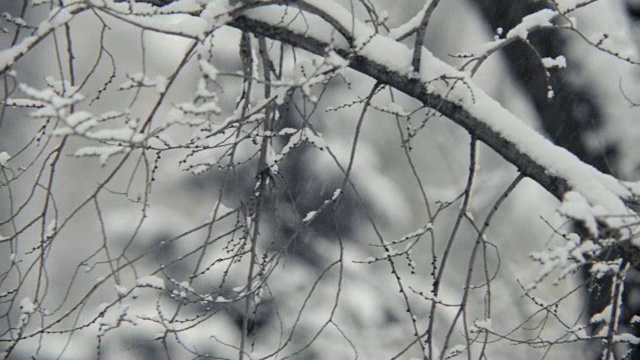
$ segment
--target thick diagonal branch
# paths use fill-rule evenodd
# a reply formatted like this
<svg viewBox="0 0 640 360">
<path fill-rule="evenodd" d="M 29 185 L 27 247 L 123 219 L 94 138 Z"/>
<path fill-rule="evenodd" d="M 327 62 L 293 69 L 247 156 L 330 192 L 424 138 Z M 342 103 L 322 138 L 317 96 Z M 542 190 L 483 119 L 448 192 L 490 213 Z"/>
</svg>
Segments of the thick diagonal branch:
<svg viewBox="0 0 640 360">
<path fill-rule="evenodd" d="M 433 108 L 467 130 L 502 156 L 509 162 L 517 167 L 521 172 L 541 185 L 549 192 L 559 199 L 570 187 L 565 179 L 549 173 L 545 167 L 533 159 L 526 153 L 519 149 L 515 143 L 505 138 L 500 134 L 475 117 L 462 106 L 435 93 L 429 92 L 422 82 L 412 79 L 408 76 L 394 71 L 363 56 L 353 55 L 346 50 L 336 49 L 342 56 L 350 58 L 350 67 L 383 83 L 395 88 Z M 322 56 L 330 45 L 311 36 L 296 33 L 284 27 L 278 27 L 250 18 L 239 16 L 228 25 L 284 42 Z"/>
</svg>

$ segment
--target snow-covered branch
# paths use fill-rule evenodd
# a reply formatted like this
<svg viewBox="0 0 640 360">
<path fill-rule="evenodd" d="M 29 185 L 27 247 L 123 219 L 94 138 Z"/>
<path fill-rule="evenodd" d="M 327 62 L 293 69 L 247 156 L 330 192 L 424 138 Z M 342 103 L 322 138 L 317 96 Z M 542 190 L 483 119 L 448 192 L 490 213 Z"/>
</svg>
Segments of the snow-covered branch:
<svg viewBox="0 0 640 360">
<path fill-rule="evenodd" d="M 556 146 L 537 132 L 529 127 L 480 89 L 466 73 L 460 72 L 438 59 L 426 49 L 422 49 L 419 79 L 412 78 L 412 50 L 391 38 L 376 33 L 369 27 L 353 19 L 351 14 L 333 1 L 324 1 L 322 6 L 339 22 L 352 24 L 356 48 L 349 48 L 346 43 L 327 36 L 327 29 L 319 25 L 316 29 L 295 20 L 295 14 L 285 6 L 271 6 L 247 12 L 231 21 L 229 25 L 283 42 L 323 56 L 330 47 L 349 60 L 349 67 L 403 92 L 439 112 L 466 129 L 472 135 L 492 148 L 521 171 L 559 199 L 569 190 L 578 191 L 591 205 L 603 207 L 607 215 L 603 219 L 610 227 L 623 227 L 632 212 L 624 203 L 633 200 L 635 193 L 632 186 L 600 172 L 563 148 Z"/>
<path fill-rule="evenodd" d="M 74 15 L 80 12 L 87 7 L 82 4 L 72 4 L 71 6 L 63 8 L 54 8 L 49 14 L 48 18 L 39 25 L 34 34 L 25 38 L 20 42 L 11 47 L 0 52 L 0 75 L 4 74 L 15 62 L 27 53 L 41 41 L 52 33 L 56 29 L 66 24 L 72 19 Z"/>
<path fill-rule="evenodd" d="M 598 209 L 598 218 L 605 227 L 624 230 L 621 236 L 629 238 L 628 227 L 633 221 L 635 213 L 627 207 L 627 203 L 634 202 L 638 192 L 635 185 L 622 182 L 583 162 L 564 148 L 555 145 L 507 110 L 475 84 L 469 73 L 460 71 L 438 59 L 426 48 L 421 48 L 419 75 L 412 64 L 415 51 L 393 39 L 376 31 L 374 27 L 360 21 L 349 11 L 333 0 L 223 2 L 204 5 L 188 0 L 165 0 L 151 3 L 173 9 L 188 8 L 193 20 L 202 33 L 196 37 L 201 38 L 208 32 L 225 25 L 283 42 L 321 56 L 333 51 L 347 60 L 349 67 L 410 96 L 442 114 L 464 128 L 474 137 L 488 145 L 527 176 L 535 181 L 561 201 L 569 190 L 581 194 L 590 206 Z M 545 9 L 526 17 L 516 28 L 518 37 L 526 38 L 528 32 L 543 27 L 551 26 L 549 20 L 560 14 L 558 10 Z M 211 18 L 211 13 L 224 14 L 231 15 L 222 20 L 218 16 Z M 202 27 L 202 19 L 212 22 L 208 27 Z M 183 28 L 188 27 L 188 21 L 179 26 Z M 112 4 L 120 7 L 126 4 Z"/>
<path fill-rule="evenodd" d="M 442 114 L 464 128 L 474 137 L 488 145 L 527 176 L 534 180 L 560 200 L 567 191 L 574 190 L 581 194 L 591 206 L 602 206 L 601 218 L 610 228 L 624 228 L 633 212 L 624 204 L 636 198 L 633 184 L 625 184 L 591 167 L 563 148 L 556 146 L 504 108 L 476 85 L 468 73 L 459 71 L 437 58 L 426 47 L 421 49 L 419 69 L 414 66 L 415 51 L 388 36 L 378 33 L 373 27 L 358 20 L 351 12 L 332 0 L 221 2 L 203 4 L 189 0 L 163 0 L 136 4 L 137 11 L 143 11 L 148 23 L 153 15 L 184 10 L 183 14 L 191 14 L 178 25 L 179 29 L 163 29 L 167 31 L 190 29 L 191 38 L 203 38 L 207 33 L 225 25 L 277 40 L 322 56 L 333 51 L 347 60 L 351 68 L 405 93 Z M 5 70 L 50 30 L 70 19 L 70 14 L 61 21 L 57 12 L 37 30 L 43 36 L 27 39 L 17 46 L 0 53 L 0 69 Z M 560 13 L 555 10 L 545 9 L 525 18 L 510 34 L 517 29 L 518 36 L 525 37 L 527 32 L 540 27 L 550 26 L 549 20 Z M 130 4 L 100 1 L 101 10 L 125 11 Z M 165 5 L 160 10 L 152 5 Z"/>
</svg>

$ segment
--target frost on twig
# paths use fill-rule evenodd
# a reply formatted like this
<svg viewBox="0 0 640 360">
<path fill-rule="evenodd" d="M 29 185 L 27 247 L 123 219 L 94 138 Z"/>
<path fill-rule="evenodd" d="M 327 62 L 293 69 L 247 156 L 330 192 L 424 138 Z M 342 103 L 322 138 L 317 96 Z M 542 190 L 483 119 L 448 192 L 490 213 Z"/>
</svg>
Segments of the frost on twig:
<svg viewBox="0 0 640 360">
<path fill-rule="evenodd" d="M 569 275 L 574 273 L 582 266 L 596 257 L 603 250 L 601 246 L 589 240 L 581 241 L 580 237 L 576 234 L 568 234 L 567 241 L 564 245 L 554 247 L 545 251 L 535 252 L 531 254 L 531 258 L 535 261 L 539 263 L 541 267 L 534 279 L 530 284 L 525 287 L 528 291 L 538 286 L 544 279 L 548 277 L 555 271 L 557 274 L 553 282 L 557 284 Z"/>
<path fill-rule="evenodd" d="M 0 75 L 4 74 L 7 70 L 13 66 L 17 61 L 56 29 L 68 23 L 73 18 L 73 14 L 78 12 L 87 7 L 83 4 L 76 4 L 63 8 L 55 7 L 50 11 L 46 20 L 40 23 L 33 35 L 25 38 L 17 44 L 7 49 L 0 50 Z"/>
</svg>

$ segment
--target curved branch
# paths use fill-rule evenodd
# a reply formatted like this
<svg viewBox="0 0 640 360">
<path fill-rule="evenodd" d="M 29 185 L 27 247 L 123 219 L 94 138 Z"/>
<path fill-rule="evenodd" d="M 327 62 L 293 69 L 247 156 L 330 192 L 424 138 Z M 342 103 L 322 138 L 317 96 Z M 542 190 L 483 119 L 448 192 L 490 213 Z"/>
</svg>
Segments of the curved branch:
<svg viewBox="0 0 640 360">
<path fill-rule="evenodd" d="M 486 144 L 519 169 L 523 174 L 537 182 L 559 200 L 569 190 L 579 191 L 592 206 L 600 206 L 604 209 L 603 216 L 607 228 L 626 228 L 633 220 L 628 215 L 636 214 L 626 206 L 625 201 L 633 201 L 636 194 L 640 193 L 640 184 L 625 184 L 585 163 L 563 148 L 556 146 L 505 109 L 476 85 L 467 73 L 460 72 L 435 57 L 425 48 L 412 50 L 389 37 L 382 36 L 370 27 L 359 21 L 347 10 L 332 0 L 265 0 L 245 3 L 247 7 L 261 7 L 234 13 L 235 17 L 227 24 L 241 30 L 271 38 L 322 56 L 330 48 L 349 60 L 349 67 L 403 92 L 444 115 L 464 128 L 479 140 Z M 317 15 L 313 21 L 299 14 L 290 14 L 288 4 L 295 4 L 299 11 Z M 412 66 L 415 51 L 420 51 L 420 72 L 416 75 Z M 330 33 L 337 28 L 348 39 L 334 39 Z M 170 4 L 173 0 L 159 0 L 164 4 Z"/>
<path fill-rule="evenodd" d="M 629 214 L 621 199 L 631 199 L 632 192 L 615 179 L 582 162 L 566 150 L 556 146 L 522 123 L 516 116 L 509 113 L 481 90 L 465 75 L 434 58 L 432 54 L 423 48 L 422 80 L 412 79 L 408 73 L 398 70 L 404 60 L 403 55 L 407 55 L 410 64 L 412 52 L 402 44 L 375 34 L 361 53 L 354 54 L 347 49 L 335 49 L 342 56 L 351 60 L 349 67 L 397 89 L 438 111 L 474 135 L 519 169 L 523 174 L 537 182 L 558 199 L 562 199 L 565 192 L 572 189 L 580 191 L 594 205 L 599 204 L 613 212 Z M 262 19 L 239 16 L 228 25 L 287 43 L 322 56 L 328 47 L 335 45 L 322 40 L 310 33 L 297 32 L 282 24 L 274 24 Z M 374 50 L 367 52 L 367 47 L 374 48 L 381 45 L 396 57 L 398 66 L 392 66 L 375 58 Z M 434 82 L 447 82 L 447 79 L 455 84 L 444 91 L 434 91 Z M 476 100 L 462 102 L 458 97 L 469 97 L 469 93 Z M 607 192 L 590 196 L 591 189 L 598 193 L 598 188 Z M 465 87 L 465 94 L 456 89 Z M 428 71 L 433 74 L 430 81 L 429 76 Z"/>
</svg>

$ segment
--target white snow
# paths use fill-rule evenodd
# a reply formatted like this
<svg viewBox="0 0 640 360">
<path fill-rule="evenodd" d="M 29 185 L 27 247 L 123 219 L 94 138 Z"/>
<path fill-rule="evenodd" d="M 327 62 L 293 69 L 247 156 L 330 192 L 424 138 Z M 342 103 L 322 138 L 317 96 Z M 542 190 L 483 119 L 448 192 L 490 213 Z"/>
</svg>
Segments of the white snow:
<svg viewBox="0 0 640 360">
<path fill-rule="evenodd" d="M 4 72 L 33 47 L 43 38 L 47 36 L 54 29 L 69 22 L 73 18 L 72 11 L 78 11 L 87 5 L 77 4 L 76 5 L 63 8 L 63 9 L 57 7 L 52 9 L 49 13 L 48 18 L 39 25 L 34 35 L 25 38 L 19 43 L 7 49 L 0 51 L 0 74 Z"/>
<path fill-rule="evenodd" d="M 145 137 L 145 135 L 137 132 L 133 129 L 129 127 L 123 127 L 116 129 L 102 129 L 85 133 L 84 136 L 97 140 L 106 141 L 124 142 L 133 143 L 139 143 L 143 141 Z"/>
<path fill-rule="evenodd" d="M 596 262 L 592 264 L 591 268 L 589 270 L 594 277 L 598 279 L 606 275 L 616 272 L 619 266 L 619 261 L 614 261 L 609 263 L 600 262 Z"/>
<path fill-rule="evenodd" d="M 566 62 L 566 58 L 561 55 L 555 58 L 549 58 L 549 57 L 541 59 L 544 67 L 547 68 L 566 68 L 567 64 Z"/>
<path fill-rule="evenodd" d="M 233 301 L 233 299 L 228 299 L 223 296 L 219 295 L 214 301 L 217 303 L 227 303 Z"/>
<path fill-rule="evenodd" d="M 45 231 L 45 239 L 49 239 L 53 237 L 55 235 L 57 228 L 57 222 L 55 219 L 51 221 L 50 222 L 47 226 L 47 227 Z"/>
<path fill-rule="evenodd" d="M 128 288 L 124 286 L 120 285 L 114 285 L 114 287 L 116 291 L 117 295 L 121 297 L 126 295 L 128 291 Z"/>
<path fill-rule="evenodd" d="M 318 211 L 311 211 L 306 214 L 302 221 L 304 222 L 308 222 L 309 221 L 314 217 L 316 216 L 317 212 Z"/>
<path fill-rule="evenodd" d="M 376 106 L 377 109 L 381 111 L 393 114 L 404 117 L 411 115 L 411 112 L 407 111 L 400 105 L 396 103 L 389 103 L 388 105 L 384 106 Z"/>
<path fill-rule="evenodd" d="M 97 156 L 102 166 L 104 166 L 109 158 L 114 155 L 118 154 L 126 150 L 126 148 L 122 146 L 110 145 L 112 146 L 89 146 L 78 149 L 73 155 L 78 157 L 87 156 Z"/>
<path fill-rule="evenodd" d="M 24 297 L 20 302 L 20 307 L 19 307 L 21 314 L 25 315 L 29 315 L 33 313 L 34 313 L 37 308 L 36 304 L 32 301 L 30 297 Z"/>
<path fill-rule="evenodd" d="M 200 59 L 198 63 L 203 74 L 205 76 L 209 79 L 213 81 L 215 81 L 216 80 L 218 75 L 218 71 L 213 64 L 212 64 L 205 59 Z"/>
<path fill-rule="evenodd" d="M 7 163 L 11 158 L 11 156 L 6 152 L 0 152 L 0 167 L 5 167 Z"/>
<path fill-rule="evenodd" d="M 123 90 L 141 86 L 148 87 L 155 87 L 158 92 L 162 94 L 166 91 L 168 81 L 164 76 L 158 75 L 153 80 L 142 73 L 136 73 L 132 74 L 127 74 L 129 80 L 124 81 L 119 87 L 119 89 Z"/>
<path fill-rule="evenodd" d="M 215 101 L 210 101 L 200 105 L 196 105 L 192 103 L 181 103 L 175 105 L 177 109 L 184 111 L 182 112 L 198 115 L 213 113 L 213 114 L 217 114 L 221 113 L 221 109 Z"/>
<path fill-rule="evenodd" d="M 303 143 L 306 142 L 314 146 L 320 150 L 323 150 L 326 146 L 325 142 L 320 133 L 315 133 L 308 128 L 303 128 L 298 130 L 290 128 L 286 128 L 279 131 L 277 135 L 289 135 L 290 137 L 286 145 L 282 148 L 280 152 L 274 155 L 270 160 L 271 163 L 275 164 L 279 162 L 291 151 Z"/>
<path fill-rule="evenodd" d="M 41 107 L 47 105 L 44 102 L 30 99 L 20 98 L 10 98 L 6 100 L 5 104 L 9 106 L 22 107 L 35 107 L 33 108 Z"/>
<path fill-rule="evenodd" d="M 408 21 L 402 24 L 397 27 L 390 30 L 388 36 L 393 39 L 397 39 L 404 36 L 408 33 L 418 28 L 428 8 L 431 4 L 432 0 L 427 0 L 423 6 L 420 11 Z"/>
<path fill-rule="evenodd" d="M 615 333 L 613 342 L 618 342 L 627 343 L 631 344 L 636 345 L 640 343 L 640 338 L 637 337 L 629 333 L 624 333 L 620 334 L 616 334 Z"/>
<path fill-rule="evenodd" d="M 340 189 L 336 189 L 333 194 L 331 199 L 332 201 L 337 199 L 340 195 L 342 190 Z"/>
<path fill-rule="evenodd" d="M 598 211 L 592 207 L 584 197 L 579 193 L 575 191 L 570 191 L 565 194 L 561 206 L 557 209 L 561 214 L 573 219 L 583 222 L 584 224 L 592 235 L 597 238 L 599 233 L 596 218 Z"/>
<path fill-rule="evenodd" d="M 506 36 L 507 39 L 514 37 L 519 37 L 523 39 L 527 39 L 529 32 L 533 30 L 545 27 L 550 27 L 554 25 L 550 22 L 558 13 L 550 9 L 542 9 L 532 14 L 525 16 L 520 23 L 509 31 Z"/>
<path fill-rule="evenodd" d="M 336 51 L 330 50 L 324 59 L 327 64 L 336 68 L 345 68 L 349 65 L 349 61 L 345 59 L 335 52 Z"/>
<path fill-rule="evenodd" d="M 220 0 L 216 1 L 211 1 L 207 2 L 205 9 L 201 13 L 200 17 L 205 20 L 207 24 L 209 29 L 219 27 L 227 23 L 231 18 L 228 14 L 233 8 L 230 4 L 229 0 Z"/>
<path fill-rule="evenodd" d="M 593 324 L 601 322 L 609 323 L 610 318 L 612 313 L 611 304 L 609 304 L 600 312 L 593 315 L 590 320 L 590 323 Z"/>
</svg>

